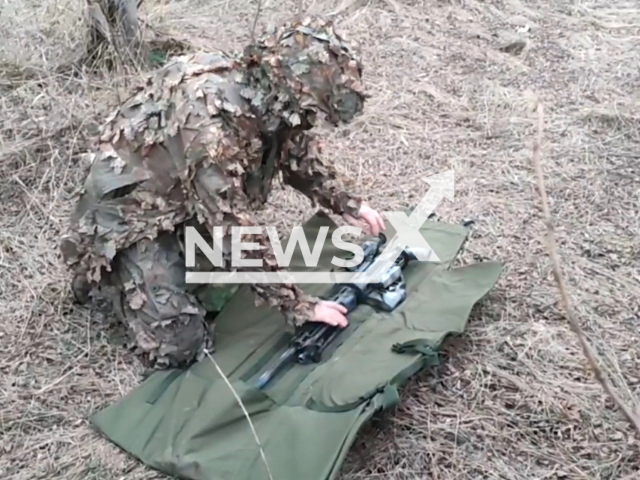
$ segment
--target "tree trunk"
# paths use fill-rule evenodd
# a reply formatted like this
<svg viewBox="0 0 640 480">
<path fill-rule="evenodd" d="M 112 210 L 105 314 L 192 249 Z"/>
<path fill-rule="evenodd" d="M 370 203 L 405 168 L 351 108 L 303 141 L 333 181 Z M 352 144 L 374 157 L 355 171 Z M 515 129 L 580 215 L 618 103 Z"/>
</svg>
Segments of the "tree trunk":
<svg viewBox="0 0 640 480">
<path fill-rule="evenodd" d="M 144 57 L 142 50 L 141 33 L 138 16 L 136 0 L 87 0 L 91 35 L 91 39 L 87 53 L 91 64 L 104 59 L 109 67 L 113 67 L 113 63 L 117 60 L 123 63 L 139 63 Z"/>
</svg>

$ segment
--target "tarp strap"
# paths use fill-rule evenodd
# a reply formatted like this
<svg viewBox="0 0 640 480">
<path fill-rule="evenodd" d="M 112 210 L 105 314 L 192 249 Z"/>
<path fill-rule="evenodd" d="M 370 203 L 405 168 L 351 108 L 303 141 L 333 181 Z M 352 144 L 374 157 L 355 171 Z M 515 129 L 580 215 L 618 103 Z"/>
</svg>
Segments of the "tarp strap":
<svg viewBox="0 0 640 480">
<path fill-rule="evenodd" d="M 400 403 L 400 398 L 398 390 L 395 386 L 388 384 L 384 388 L 380 397 L 382 408 L 385 409 L 396 406 Z"/>
<path fill-rule="evenodd" d="M 425 366 L 439 365 L 439 354 L 428 340 L 422 339 L 413 340 L 401 343 L 397 343 L 392 346 L 392 352 L 400 354 L 422 354 L 425 358 Z"/>
</svg>

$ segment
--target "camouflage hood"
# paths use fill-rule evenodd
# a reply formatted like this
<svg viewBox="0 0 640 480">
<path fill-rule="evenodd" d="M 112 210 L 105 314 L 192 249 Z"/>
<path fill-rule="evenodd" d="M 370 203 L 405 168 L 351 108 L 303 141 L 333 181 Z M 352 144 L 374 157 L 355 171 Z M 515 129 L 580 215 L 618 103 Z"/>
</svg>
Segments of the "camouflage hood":
<svg viewBox="0 0 640 480">
<path fill-rule="evenodd" d="M 261 104 L 265 115 L 271 114 L 284 119 L 293 127 L 300 125 L 307 128 L 313 126 L 318 115 L 333 125 L 350 121 L 362 111 L 364 102 L 367 97 L 361 83 L 362 65 L 355 51 L 342 37 L 335 33 L 332 23 L 319 17 L 309 17 L 301 21 L 287 23 L 278 28 L 272 28 L 267 34 L 245 49 L 244 57 L 248 70 L 254 72 L 254 78 L 261 78 L 262 86 L 279 86 L 265 94 L 266 98 L 254 99 L 254 105 Z"/>
</svg>

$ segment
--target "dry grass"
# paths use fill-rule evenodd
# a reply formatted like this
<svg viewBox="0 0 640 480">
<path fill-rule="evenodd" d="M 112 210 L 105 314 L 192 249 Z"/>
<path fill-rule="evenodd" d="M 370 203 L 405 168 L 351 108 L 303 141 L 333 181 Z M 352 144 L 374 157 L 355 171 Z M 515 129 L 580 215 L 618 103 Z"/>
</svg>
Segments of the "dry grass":
<svg viewBox="0 0 640 480">
<path fill-rule="evenodd" d="M 303 6 L 311 11 L 341 11 L 337 26 L 362 44 L 367 85 L 373 96 L 365 114 L 350 128 L 329 134 L 326 149 L 374 206 L 388 211 L 414 204 L 427 188 L 418 178 L 454 167 L 456 174 L 456 202 L 442 204 L 437 213 L 447 221 L 475 218 L 477 227 L 467 251 L 467 260 L 489 257 L 505 261 L 506 272 L 490 297 L 475 311 L 466 336 L 451 347 L 448 362 L 410 384 L 397 411 L 381 415 L 361 434 L 343 470 L 342 479 L 633 479 L 640 468 L 639 440 L 593 378 L 560 307 L 543 238 L 544 231 L 530 158 L 536 118 L 532 108 L 538 96 L 547 107 L 543 166 L 558 247 L 569 294 L 579 322 L 618 394 L 629 404 L 640 395 L 638 328 L 640 317 L 640 108 L 640 12 L 635 1 L 452 0 L 318 1 Z M 0 383 L 0 478 L 20 480 L 51 479 L 165 478 L 128 458 L 90 429 L 86 420 L 93 410 L 114 400 L 138 384 L 141 367 L 112 340 L 118 331 L 71 304 L 67 277 L 55 248 L 87 166 L 82 156 L 103 116 L 124 92 L 128 79 L 85 74 L 70 77 L 56 68 L 76 58 L 85 39 L 79 26 L 82 0 L 3 2 L 0 6 L 0 52 L 2 117 L 0 121 Z M 256 1 L 146 1 L 143 13 L 150 24 L 177 31 L 198 47 L 235 50 L 248 40 Z M 288 189 L 274 194 L 274 203 L 289 212 L 285 223 L 298 222 L 309 212 L 308 205 Z M 296 9 L 297 2 L 264 1 L 259 27 Z M 500 50 L 522 36 L 527 44 L 519 55 Z"/>
</svg>

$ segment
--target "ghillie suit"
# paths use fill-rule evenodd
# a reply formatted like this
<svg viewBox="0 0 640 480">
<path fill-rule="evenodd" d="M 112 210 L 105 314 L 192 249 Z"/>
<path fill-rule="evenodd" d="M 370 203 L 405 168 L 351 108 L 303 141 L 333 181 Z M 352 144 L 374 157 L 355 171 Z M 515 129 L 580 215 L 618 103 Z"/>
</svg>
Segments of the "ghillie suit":
<svg viewBox="0 0 640 480">
<path fill-rule="evenodd" d="M 207 288 L 185 284 L 185 265 L 182 238 L 185 225 L 194 225 L 205 239 L 215 226 L 224 226 L 227 239 L 230 227 L 258 225 L 252 213 L 266 202 L 273 178 L 281 171 L 284 182 L 307 195 L 312 201 L 337 214 L 357 215 L 362 200 L 344 191 L 336 172 L 320 156 L 319 143 L 307 133 L 319 116 L 334 125 L 352 120 L 362 109 L 365 98 L 360 82 L 361 64 L 352 51 L 334 31 L 332 24 L 316 17 L 287 24 L 261 38 L 239 57 L 201 53 L 180 57 L 149 78 L 107 121 L 70 229 L 61 246 L 65 262 L 74 270 L 73 291 L 81 303 L 91 298 L 108 305 L 128 327 L 143 358 L 153 366 L 182 366 L 198 358 L 212 340 L 204 319 Z M 280 310 L 290 323 L 298 325 L 313 317 L 316 300 L 305 295 L 296 285 L 263 284 L 252 286 L 257 298 Z M 265 233 L 246 240 L 262 244 L 260 250 L 244 251 L 245 258 L 262 258 L 263 270 L 278 271 L 276 260 Z M 205 258 L 196 258 L 198 270 L 215 270 Z M 225 260 L 230 257 L 227 245 Z"/>
</svg>

